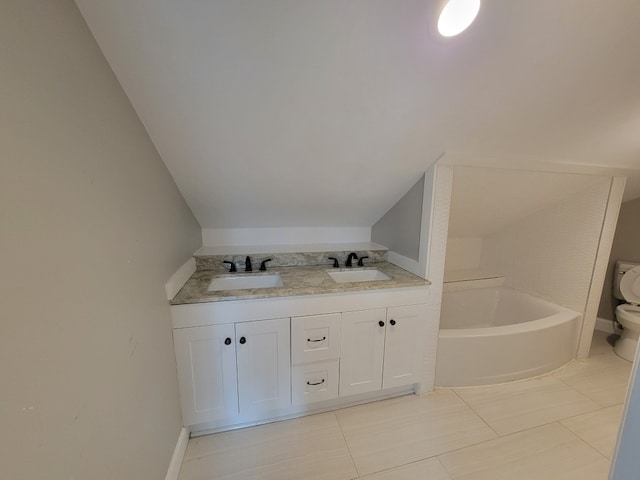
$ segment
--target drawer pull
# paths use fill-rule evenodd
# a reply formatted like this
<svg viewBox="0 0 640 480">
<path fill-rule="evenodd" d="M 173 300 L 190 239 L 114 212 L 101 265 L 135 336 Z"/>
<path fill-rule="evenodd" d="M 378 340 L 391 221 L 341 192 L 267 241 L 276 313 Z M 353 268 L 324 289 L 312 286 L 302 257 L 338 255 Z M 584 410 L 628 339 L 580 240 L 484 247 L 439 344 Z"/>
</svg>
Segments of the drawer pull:
<svg viewBox="0 0 640 480">
<path fill-rule="evenodd" d="M 315 383 L 310 383 L 309 381 L 305 382 L 307 383 L 307 385 L 311 386 L 315 386 L 323 384 L 325 381 L 325 379 L 323 379 L 319 382 Z"/>
<path fill-rule="evenodd" d="M 307 342 L 311 342 L 313 343 L 317 342 L 321 342 L 325 340 L 328 337 L 324 336 L 320 339 L 317 339 L 313 340 L 308 338 L 307 341 Z"/>
</svg>

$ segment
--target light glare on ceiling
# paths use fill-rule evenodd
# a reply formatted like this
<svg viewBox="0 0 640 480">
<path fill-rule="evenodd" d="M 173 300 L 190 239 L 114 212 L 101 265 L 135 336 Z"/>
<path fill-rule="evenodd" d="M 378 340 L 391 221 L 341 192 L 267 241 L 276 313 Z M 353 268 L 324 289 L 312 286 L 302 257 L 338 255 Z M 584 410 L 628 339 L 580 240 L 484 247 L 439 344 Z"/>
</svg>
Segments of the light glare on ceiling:
<svg viewBox="0 0 640 480">
<path fill-rule="evenodd" d="M 473 21 L 477 15 L 480 7 L 480 0 L 449 0 L 443 9 L 438 20 L 438 30 L 441 35 L 447 37 L 455 36 L 465 30 Z"/>
</svg>

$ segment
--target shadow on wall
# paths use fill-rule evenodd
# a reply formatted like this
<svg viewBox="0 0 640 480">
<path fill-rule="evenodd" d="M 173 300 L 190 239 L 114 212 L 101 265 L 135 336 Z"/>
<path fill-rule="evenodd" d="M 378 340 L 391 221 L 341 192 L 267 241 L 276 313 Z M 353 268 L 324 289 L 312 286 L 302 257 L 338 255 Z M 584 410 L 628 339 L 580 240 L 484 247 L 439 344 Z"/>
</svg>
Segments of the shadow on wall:
<svg viewBox="0 0 640 480">
<path fill-rule="evenodd" d="M 598 317 L 610 320 L 613 320 L 615 316 L 615 308 L 618 302 L 613 296 L 612 292 L 613 274 L 616 260 L 624 260 L 632 262 L 640 262 L 640 197 L 622 204 L 616 229 L 602 294 L 598 312 Z"/>
</svg>

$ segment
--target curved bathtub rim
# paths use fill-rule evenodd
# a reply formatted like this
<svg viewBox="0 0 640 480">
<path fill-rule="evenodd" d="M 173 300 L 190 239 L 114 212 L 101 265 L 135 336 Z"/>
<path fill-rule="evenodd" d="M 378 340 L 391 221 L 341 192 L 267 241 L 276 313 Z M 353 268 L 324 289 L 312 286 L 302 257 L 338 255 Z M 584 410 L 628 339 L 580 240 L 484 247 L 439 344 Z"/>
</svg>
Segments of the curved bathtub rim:
<svg viewBox="0 0 640 480">
<path fill-rule="evenodd" d="M 569 321 L 575 317 L 582 314 L 565 308 L 564 311 L 539 319 L 532 320 L 525 322 L 506 325 L 469 328 L 455 329 L 439 329 L 439 337 L 482 337 L 506 335 L 528 332 L 550 327 Z"/>
<path fill-rule="evenodd" d="M 486 304 L 479 304 L 480 317 L 464 327 L 464 323 L 454 320 L 453 325 L 460 324 L 463 328 L 442 328 L 439 332 L 436 354 L 436 368 L 435 385 L 439 387 L 467 387 L 493 385 L 528 379 L 547 374 L 560 368 L 575 359 L 583 314 L 568 308 L 508 287 L 500 287 L 498 293 L 502 294 L 503 290 L 516 293 L 519 297 L 507 297 L 509 302 L 494 319 L 486 318 Z M 474 316 L 476 302 L 484 302 L 486 297 L 474 295 L 470 297 L 460 297 L 460 304 L 451 313 Z M 489 303 L 495 301 L 493 289 L 486 289 L 489 294 L 486 299 Z M 544 308 L 537 310 L 532 301 Z"/>
</svg>

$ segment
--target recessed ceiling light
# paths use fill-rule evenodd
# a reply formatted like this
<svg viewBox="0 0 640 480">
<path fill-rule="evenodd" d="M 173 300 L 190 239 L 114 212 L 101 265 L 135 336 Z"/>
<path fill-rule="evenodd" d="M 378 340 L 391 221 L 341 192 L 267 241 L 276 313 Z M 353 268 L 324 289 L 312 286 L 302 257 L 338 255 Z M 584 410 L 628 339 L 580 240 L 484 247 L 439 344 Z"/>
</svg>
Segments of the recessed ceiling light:
<svg viewBox="0 0 640 480">
<path fill-rule="evenodd" d="M 465 30 L 473 21 L 479 12 L 480 4 L 480 0 L 449 0 L 441 12 L 438 21 L 438 30 L 441 35 L 447 37 L 455 36 Z"/>
</svg>

